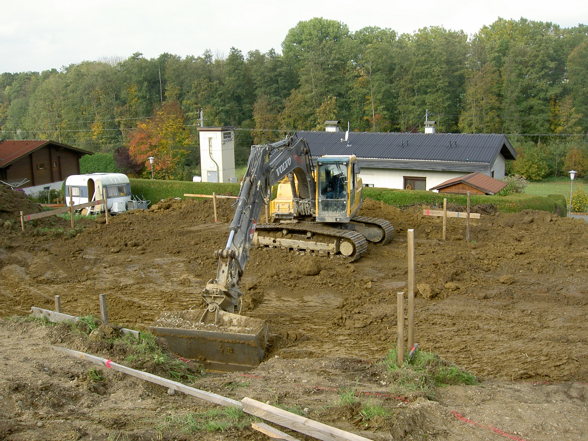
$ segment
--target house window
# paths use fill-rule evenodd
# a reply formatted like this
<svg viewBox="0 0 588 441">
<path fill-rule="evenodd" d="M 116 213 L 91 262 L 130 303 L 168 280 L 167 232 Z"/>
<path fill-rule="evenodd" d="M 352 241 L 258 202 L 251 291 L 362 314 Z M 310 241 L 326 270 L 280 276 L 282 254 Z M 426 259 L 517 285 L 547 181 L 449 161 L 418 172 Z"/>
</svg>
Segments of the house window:
<svg viewBox="0 0 588 441">
<path fill-rule="evenodd" d="M 37 163 L 36 167 L 38 171 L 39 170 L 44 170 L 45 168 L 45 164 L 43 163 Z"/>
<path fill-rule="evenodd" d="M 416 177 L 404 176 L 404 189 L 409 190 L 426 190 L 426 177 Z"/>
</svg>

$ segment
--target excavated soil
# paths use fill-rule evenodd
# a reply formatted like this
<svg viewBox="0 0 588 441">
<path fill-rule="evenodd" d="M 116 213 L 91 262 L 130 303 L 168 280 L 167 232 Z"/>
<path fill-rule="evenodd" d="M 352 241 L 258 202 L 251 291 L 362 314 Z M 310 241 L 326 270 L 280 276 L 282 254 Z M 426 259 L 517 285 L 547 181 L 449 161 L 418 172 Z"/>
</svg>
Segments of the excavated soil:
<svg viewBox="0 0 588 441">
<path fill-rule="evenodd" d="M 481 220 L 473 222 L 470 242 L 465 242 L 465 220 L 449 218 L 448 241 L 441 241 L 441 219 L 422 216 L 422 207 L 399 209 L 366 199 L 361 215 L 388 219 L 396 227 L 395 239 L 386 246 L 374 246 L 358 261 L 302 255 L 278 249 L 253 249 L 242 283 L 245 314 L 268 321 L 271 335 L 268 357 L 256 370 L 246 374 L 209 374 L 198 381 L 198 387 L 238 399 L 247 396 L 301 410 L 306 416 L 374 439 L 483 440 L 581 440 L 588 431 L 586 398 L 588 390 L 588 225 L 580 220 L 561 218 L 545 212 L 498 214 L 480 206 Z M 84 223 L 76 235 L 67 232 L 67 220 L 56 218 L 31 223 L 21 234 L 17 211 L 38 210 L 0 188 L 0 316 L 26 315 L 32 305 L 52 309 L 55 295 L 60 295 L 63 313 L 99 316 L 98 294 L 107 293 L 110 320 L 128 328 L 147 329 L 163 312 L 201 308 L 200 290 L 217 273 L 214 252 L 224 246 L 233 208 L 230 201 L 221 200 L 220 223 L 213 223 L 211 200 L 166 200 L 147 210 L 115 216 L 107 226 L 102 218 Z M 47 329 L 37 324 L 0 320 L 0 439 L 195 439 L 165 426 L 171 415 L 209 408 L 189 397 L 166 394 L 120 374 L 108 373 L 108 388 L 99 394 L 87 388 L 78 378 L 90 367 L 52 352 Z M 395 346 L 396 292 L 406 290 L 407 269 L 406 230 L 416 230 L 416 339 L 423 350 L 433 352 L 475 374 L 483 382 L 478 386 L 442 388 L 436 400 L 402 400 L 390 393 L 390 385 L 378 362 Z M 394 410 L 391 417 L 362 423 L 356 410 L 335 405 L 343 388 L 350 388 Z M 198 434 L 197 439 L 267 439 L 250 429 Z"/>
</svg>

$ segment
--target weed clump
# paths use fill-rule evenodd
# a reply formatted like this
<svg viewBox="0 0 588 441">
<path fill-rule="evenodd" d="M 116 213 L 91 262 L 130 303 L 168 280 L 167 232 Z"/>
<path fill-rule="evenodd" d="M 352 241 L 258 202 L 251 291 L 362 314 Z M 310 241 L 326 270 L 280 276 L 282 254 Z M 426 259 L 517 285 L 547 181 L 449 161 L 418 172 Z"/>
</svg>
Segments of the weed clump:
<svg viewBox="0 0 588 441">
<path fill-rule="evenodd" d="M 417 351 L 412 358 L 407 359 L 400 367 L 397 362 L 397 354 L 396 349 L 391 349 L 384 363 L 393 380 L 393 392 L 401 395 L 414 397 L 419 396 L 423 396 L 429 399 L 436 399 L 436 388 L 451 385 L 474 385 L 479 383 L 478 379 L 472 374 L 442 359 L 437 355 L 429 352 L 421 351 Z"/>
</svg>

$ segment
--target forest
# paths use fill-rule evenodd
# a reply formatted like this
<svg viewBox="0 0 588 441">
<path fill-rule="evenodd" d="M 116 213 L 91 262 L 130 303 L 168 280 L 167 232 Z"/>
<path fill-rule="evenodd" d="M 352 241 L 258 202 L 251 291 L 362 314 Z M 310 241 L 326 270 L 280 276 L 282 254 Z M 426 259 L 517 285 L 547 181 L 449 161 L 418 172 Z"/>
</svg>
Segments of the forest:
<svg viewBox="0 0 588 441">
<path fill-rule="evenodd" d="M 213 56 L 210 50 L 199 56 L 181 57 L 167 53 L 149 60 L 138 52 L 126 59 L 89 61 L 40 72 L 0 73 L 0 139 L 48 139 L 96 152 L 95 161 L 111 157 L 117 168 L 139 177 L 146 172 L 146 157 L 157 156 L 156 173 L 159 178 L 186 179 L 199 170 L 197 127 L 204 126 L 233 126 L 236 132 L 238 165 L 246 162 L 250 144 L 274 141 L 295 130 L 323 130 L 325 120 L 338 120 L 352 131 L 390 131 L 417 132 L 423 129 L 426 111 L 436 123 L 438 132 L 505 133 L 520 155 L 509 171 L 533 180 L 563 175 L 572 167 L 582 175 L 588 171 L 588 25 L 565 28 L 546 22 L 500 19 L 471 35 L 438 27 L 425 27 L 412 34 L 398 34 L 393 30 L 369 26 L 352 33 L 344 23 L 316 17 L 289 29 L 280 50 L 243 52 L 234 46 L 226 56 Z"/>
</svg>

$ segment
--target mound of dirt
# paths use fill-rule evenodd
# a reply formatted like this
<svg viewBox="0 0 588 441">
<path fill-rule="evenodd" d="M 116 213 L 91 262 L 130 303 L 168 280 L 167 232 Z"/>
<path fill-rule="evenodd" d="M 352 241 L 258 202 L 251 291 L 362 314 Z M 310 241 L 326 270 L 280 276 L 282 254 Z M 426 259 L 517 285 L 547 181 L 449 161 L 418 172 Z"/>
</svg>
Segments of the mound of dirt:
<svg viewBox="0 0 588 441">
<path fill-rule="evenodd" d="M 31 201 L 23 192 L 11 189 L 10 187 L 0 184 L 0 221 L 17 221 L 21 211 L 25 214 L 38 213 L 36 212 L 42 211 L 40 205 Z"/>
</svg>

